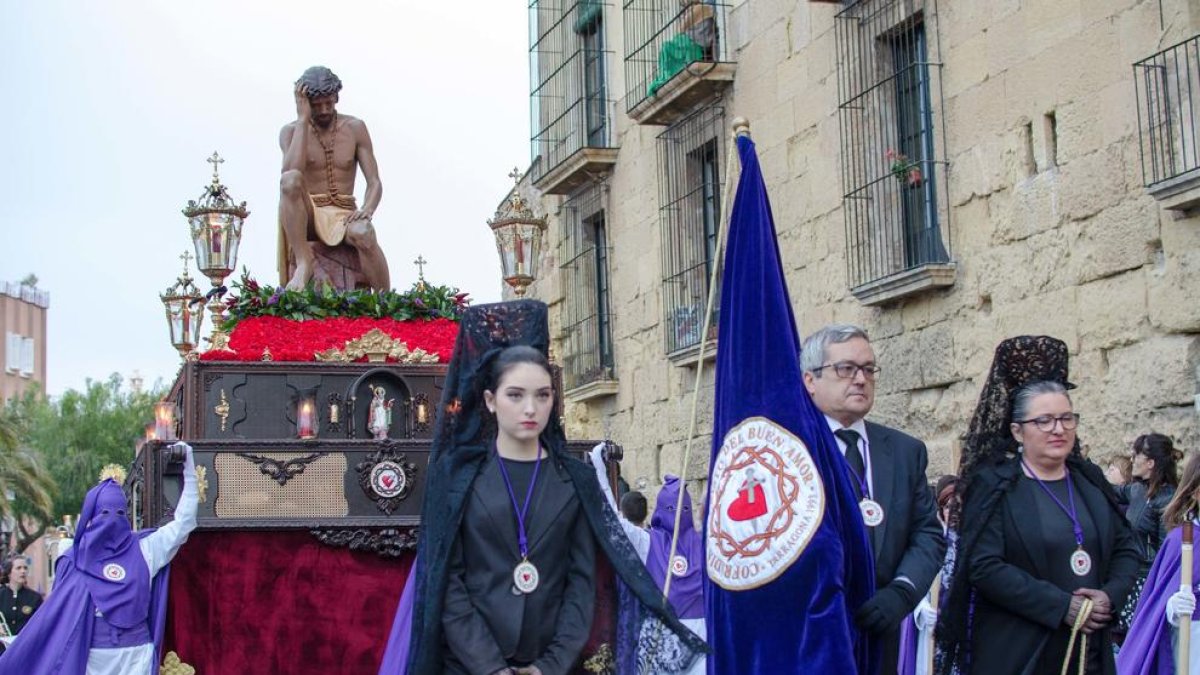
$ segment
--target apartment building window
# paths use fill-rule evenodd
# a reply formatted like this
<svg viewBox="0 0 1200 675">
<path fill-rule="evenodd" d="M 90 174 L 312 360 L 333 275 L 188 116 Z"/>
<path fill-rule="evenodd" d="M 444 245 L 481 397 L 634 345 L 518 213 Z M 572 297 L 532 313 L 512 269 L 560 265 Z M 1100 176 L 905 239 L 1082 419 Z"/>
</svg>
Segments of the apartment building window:
<svg viewBox="0 0 1200 675">
<path fill-rule="evenodd" d="M 554 194 L 567 194 L 583 182 L 587 174 L 615 162 L 615 151 L 611 126 L 612 114 L 607 72 L 608 54 L 605 35 L 605 4 L 598 0 L 530 0 L 530 24 L 531 114 L 533 169 L 532 179 L 538 189 Z M 602 149 L 611 151 L 588 153 L 588 149 Z"/>
<path fill-rule="evenodd" d="M 14 373 L 19 372 L 22 364 L 23 344 L 23 339 L 21 335 L 7 331 L 5 345 L 5 368 L 7 372 Z"/>
<path fill-rule="evenodd" d="M 724 113 L 721 107 L 711 106 L 698 110 L 658 136 L 660 180 L 660 219 L 662 230 L 664 324 L 666 328 L 666 351 L 674 353 L 700 344 L 710 280 L 716 254 L 716 242 L 720 216 L 721 161 L 724 156 Z"/>
<path fill-rule="evenodd" d="M 20 364 L 20 372 L 23 377 L 31 377 L 35 369 L 35 342 L 33 338 L 25 337 L 21 339 Z"/>
<path fill-rule="evenodd" d="M 565 387 L 570 390 L 597 382 L 615 380 L 615 374 L 612 336 L 612 321 L 606 212 L 607 208 L 607 186 L 594 183 L 574 193 L 563 205 L 563 263 L 561 267 L 565 289 L 563 331 L 563 374 Z"/>
<path fill-rule="evenodd" d="M 839 107 L 849 285 L 860 298 L 877 300 L 888 279 L 904 276 L 906 289 L 952 284 L 953 277 L 942 274 L 950 264 L 949 242 L 949 212 L 945 196 L 946 169 L 940 83 L 941 64 L 937 59 L 936 4 L 935 0 L 866 0 L 852 4 L 837 16 Z M 913 283 L 911 275 L 936 270 L 927 284 Z M 890 292 L 883 299 L 897 297 Z"/>
</svg>

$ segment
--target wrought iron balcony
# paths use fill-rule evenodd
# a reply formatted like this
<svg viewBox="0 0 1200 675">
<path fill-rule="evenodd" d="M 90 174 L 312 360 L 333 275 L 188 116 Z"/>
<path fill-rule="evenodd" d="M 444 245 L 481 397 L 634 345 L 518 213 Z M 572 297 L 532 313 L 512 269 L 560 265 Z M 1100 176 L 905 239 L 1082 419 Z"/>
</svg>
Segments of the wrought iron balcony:
<svg viewBox="0 0 1200 675">
<path fill-rule="evenodd" d="M 1138 132 L 1144 184 L 1167 208 L 1187 210 L 1200 205 L 1200 151 L 1197 144 L 1200 127 L 1196 106 L 1200 104 L 1200 36 L 1196 36 L 1157 53 L 1133 65 L 1138 115 Z"/>
</svg>

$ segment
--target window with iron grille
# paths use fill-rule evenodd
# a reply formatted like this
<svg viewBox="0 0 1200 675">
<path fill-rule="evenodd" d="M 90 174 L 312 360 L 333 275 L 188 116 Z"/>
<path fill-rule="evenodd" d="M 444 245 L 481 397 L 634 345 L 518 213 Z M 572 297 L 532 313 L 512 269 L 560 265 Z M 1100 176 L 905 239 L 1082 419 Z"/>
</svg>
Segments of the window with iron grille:
<svg viewBox="0 0 1200 675">
<path fill-rule="evenodd" d="M 607 234 L 606 226 L 607 188 L 604 184 L 590 184 L 571 195 L 563 204 L 563 263 L 561 268 L 565 290 L 563 328 L 563 377 L 568 390 L 598 381 L 615 379 L 612 336 Z"/>
<path fill-rule="evenodd" d="M 853 288 L 932 263 L 949 263 L 949 213 L 946 203 L 944 134 L 941 125 L 941 63 L 937 60 L 936 0 L 862 0 L 852 3 L 836 17 L 843 179 L 849 282 Z"/>
<path fill-rule="evenodd" d="M 585 147 L 600 148 L 612 146 L 611 112 L 607 79 L 608 52 L 604 32 L 605 5 L 599 0 L 530 0 L 530 44 L 532 153 L 537 173 L 532 177 L 535 181 L 555 168 L 574 153 Z"/>
<path fill-rule="evenodd" d="M 660 219 L 662 228 L 663 288 L 667 353 L 673 353 L 699 344 L 703 325 L 720 217 L 721 162 L 724 155 L 724 113 L 722 107 L 710 106 L 699 110 L 666 130 L 658 138 L 660 178 Z"/>
<path fill-rule="evenodd" d="M 693 62 L 716 63 L 729 61 L 723 38 L 728 5 L 710 0 L 626 0 L 623 5 L 626 83 L 627 87 L 626 99 L 627 109 L 632 110 Z"/>
<path fill-rule="evenodd" d="M 1196 108 L 1200 103 L 1200 35 L 1177 44 L 1134 64 L 1135 93 L 1137 97 L 1140 147 L 1144 184 L 1149 187 L 1200 169 L 1200 116 Z"/>
</svg>

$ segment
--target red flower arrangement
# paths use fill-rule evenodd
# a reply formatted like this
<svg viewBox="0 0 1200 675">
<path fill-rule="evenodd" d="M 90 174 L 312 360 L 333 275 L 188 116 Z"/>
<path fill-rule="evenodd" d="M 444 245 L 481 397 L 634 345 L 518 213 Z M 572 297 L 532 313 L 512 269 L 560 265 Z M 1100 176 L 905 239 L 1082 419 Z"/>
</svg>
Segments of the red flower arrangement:
<svg viewBox="0 0 1200 675">
<path fill-rule="evenodd" d="M 273 361 L 315 361 L 314 353 L 331 349 L 342 349 L 348 341 L 356 339 L 377 328 L 394 338 L 405 342 L 410 350 L 422 349 L 429 353 L 436 353 L 442 363 L 449 362 L 459 327 L 457 322 L 446 318 L 402 321 L 389 318 L 331 318 L 296 321 L 272 316 L 242 318 L 233 329 L 230 341 L 231 351 L 210 350 L 199 357 L 204 361 L 261 361 L 265 349 L 269 349 Z"/>
</svg>

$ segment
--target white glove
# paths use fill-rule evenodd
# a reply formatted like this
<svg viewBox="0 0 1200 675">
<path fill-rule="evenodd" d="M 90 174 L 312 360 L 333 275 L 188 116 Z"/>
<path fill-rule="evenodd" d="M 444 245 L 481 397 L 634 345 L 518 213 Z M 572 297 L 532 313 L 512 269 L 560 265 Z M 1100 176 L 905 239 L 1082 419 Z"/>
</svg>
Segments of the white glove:
<svg viewBox="0 0 1200 675">
<path fill-rule="evenodd" d="M 1173 626 L 1178 626 L 1180 617 L 1183 616 L 1191 616 L 1194 612 L 1196 608 L 1196 599 L 1192 591 L 1184 589 L 1178 591 L 1169 598 L 1166 604 L 1166 613 L 1168 622 Z"/>
<path fill-rule="evenodd" d="M 175 443 L 174 443 L 172 447 L 181 447 L 185 450 L 184 469 L 184 477 L 191 477 L 195 476 L 195 464 L 192 446 L 184 442 L 180 441 Z"/>
<path fill-rule="evenodd" d="M 601 470 L 604 468 L 603 453 L 604 443 L 598 443 L 588 454 L 589 458 L 594 468 Z"/>
<path fill-rule="evenodd" d="M 923 631 L 931 628 L 936 625 L 937 617 L 937 611 L 931 604 L 927 596 L 920 601 L 913 613 L 914 623 L 918 629 Z"/>
</svg>

